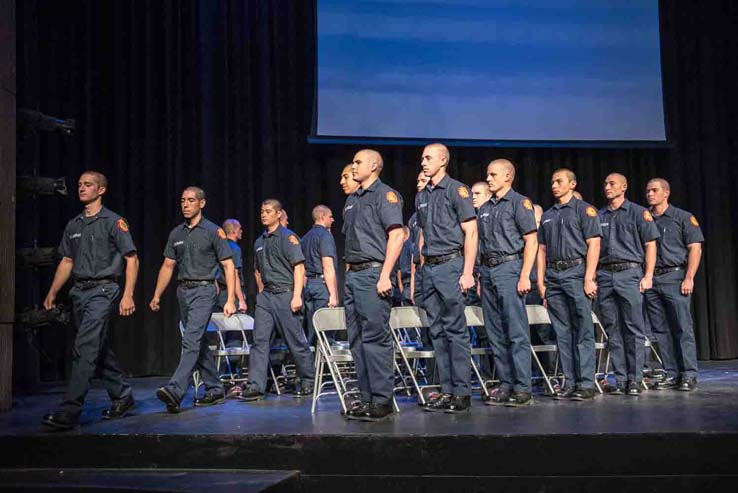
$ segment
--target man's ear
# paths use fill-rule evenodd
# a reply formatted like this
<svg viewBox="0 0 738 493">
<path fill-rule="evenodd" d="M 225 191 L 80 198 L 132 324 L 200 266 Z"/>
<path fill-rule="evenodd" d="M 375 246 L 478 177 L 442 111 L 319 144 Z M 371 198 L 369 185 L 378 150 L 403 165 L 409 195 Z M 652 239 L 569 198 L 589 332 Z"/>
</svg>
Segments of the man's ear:
<svg viewBox="0 0 738 493">
<path fill-rule="evenodd" d="M 200 199 L 200 207 L 201 209 L 205 207 L 206 203 L 206 199 Z"/>
</svg>

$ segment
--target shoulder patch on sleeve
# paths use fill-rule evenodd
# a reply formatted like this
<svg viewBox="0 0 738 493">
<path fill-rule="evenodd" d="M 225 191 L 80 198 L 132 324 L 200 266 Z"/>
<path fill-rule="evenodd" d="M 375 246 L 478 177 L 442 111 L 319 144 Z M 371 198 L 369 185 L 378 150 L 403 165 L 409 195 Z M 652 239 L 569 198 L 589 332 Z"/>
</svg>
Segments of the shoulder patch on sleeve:
<svg viewBox="0 0 738 493">
<path fill-rule="evenodd" d="M 595 208 L 592 206 L 588 206 L 586 209 L 586 215 L 590 217 L 595 217 L 597 216 L 597 212 Z"/>
<path fill-rule="evenodd" d="M 528 199 L 527 198 L 522 201 L 522 204 L 524 208 L 529 210 L 533 210 L 533 206 L 532 202 Z"/>
<path fill-rule="evenodd" d="M 399 200 L 398 197 L 396 193 L 392 191 L 390 191 L 386 193 L 386 199 L 389 203 L 396 204 L 400 201 Z"/>
<path fill-rule="evenodd" d="M 125 219 L 121 218 L 116 222 L 116 227 L 121 231 L 125 233 L 129 232 L 129 227 Z"/>
<path fill-rule="evenodd" d="M 648 210 L 644 210 L 643 212 L 643 216 L 644 220 L 648 222 L 652 222 L 653 220 L 653 218 L 651 214 Z"/>
<path fill-rule="evenodd" d="M 218 236 L 222 239 L 226 239 L 227 238 L 226 234 L 222 228 L 218 228 L 217 232 Z"/>
<path fill-rule="evenodd" d="M 288 239 L 291 244 L 296 246 L 300 244 L 298 239 L 296 235 L 290 235 Z"/>
<path fill-rule="evenodd" d="M 465 199 L 470 197 L 470 194 L 468 189 L 464 186 L 460 186 L 458 189 L 458 193 L 460 197 Z"/>
<path fill-rule="evenodd" d="M 699 223 L 695 216 L 693 214 L 690 218 L 690 223 L 695 227 L 699 227 Z"/>
</svg>

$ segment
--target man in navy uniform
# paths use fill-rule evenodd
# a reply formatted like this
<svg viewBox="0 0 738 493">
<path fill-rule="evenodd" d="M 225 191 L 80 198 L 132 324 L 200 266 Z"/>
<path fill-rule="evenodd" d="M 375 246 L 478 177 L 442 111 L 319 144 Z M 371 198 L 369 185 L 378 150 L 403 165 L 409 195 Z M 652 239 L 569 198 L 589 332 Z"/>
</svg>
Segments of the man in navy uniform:
<svg viewBox="0 0 738 493">
<path fill-rule="evenodd" d="M 595 340 L 592 316 L 592 302 L 597 292 L 596 273 L 599 256 L 601 231 L 597 210 L 592 206 L 574 197 L 573 193 L 577 184 L 576 175 L 569 169 L 564 168 L 554 171 L 551 180 L 551 189 L 557 203 L 543 214 L 538 232 L 539 249 L 538 260 L 538 288 L 541 298 L 546 300 L 552 326 L 555 331 L 559 357 L 565 378 L 565 386 L 555 394 L 554 399 L 591 400 L 595 397 L 594 381 L 595 371 Z"/>
<path fill-rule="evenodd" d="M 74 284 L 69 293 L 77 332 L 73 346 L 71 373 L 63 401 L 57 411 L 44 415 L 42 423 L 51 428 L 61 430 L 69 429 L 78 424 L 84 401 L 93 377 L 100 371 L 103 384 L 112 402 L 111 407 L 102 413 L 103 419 L 119 418 L 127 414 L 135 405 L 131 387 L 126 381 L 115 356 L 109 345 L 108 332 L 109 323 L 117 308 L 120 316 L 130 316 L 135 310 L 133 296 L 139 265 L 137 254 L 126 220 L 103 206 L 102 199 L 108 188 L 107 177 L 96 171 L 85 171 L 78 180 L 78 196 L 84 207 L 84 212 L 70 220 L 65 228 L 59 250 L 62 259 L 57 267 L 53 282 L 42 305 L 48 310 L 54 309 L 57 294 L 71 276 Z M 118 281 L 125 266 L 126 278 L 122 298 Z"/>
<path fill-rule="evenodd" d="M 411 216 L 407 224 L 410 230 L 410 238 L 413 243 L 413 264 L 411 272 L 411 301 L 413 305 L 423 308 L 422 283 L 422 273 L 421 256 L 419 248 L 420 227 L 418 221 L 417 210 Z M 419 194 L 428 183 L 429 179 L 421 169 L 416 180 L 416 190 Z"/>
<path fill-rule="evenodd" d="M 655 384 L 657 389 L 677 389 L 683 391 L 692 391 L 697 387 L 697 365 L 696 344 L 690 307 L 691 296 L 694 286 L 694 279 L 700 263 L 703 237 L 698 221 L 694 215 L 670 204 L 670 185 L 664 178 L 654 178 L 647 183 L 646 196 L 655 223 L 661 235 L 657 242 L 657 256 L 652 289 L 646 291 L 645 297 L 647 312 L 657 339 L 664 368 L 667 374 L 665 380 Z"/>
<path fill-rule="evenodd" d="M 315 334 L 312 319 L 313 315 L 318 309 L 326 307 L 334 307 L 338 306 L 337 274 L 337 255 L 335 241 L 331 232 L 331 227 L 334 221 L 333 212 L 326 205 L 317 205 L 312 209 L 313 227 L 301 238 L 301 246 L 305 260 L 305 268 L 307 280 L 304 292 L 305 317 L 307 340 L 310 345 L 315 345 Z"/>
<path fill-rule="evenodd" d="M 349 343 L 355 366 L 360 394 L 360 402 L 348 411 L 348 419 L 371 421 L 380 421 L 391 418 L 394 381 L 393 361 L 394 351 L 389 325 L 392 287 L 390 277 L 401 250 L 403 240 L 402 199 L 398 192 L 382 182 L 379 177 L 383 168 L 383 159 L 377 151 L 365 148 L 354 155 L 352 169 L 353 177 L 361 186 L 347 198 L 343 211 L 345 242 L 345 257 L 348 267 L 345 283 L 345 311 Z"/>
<path fill-rule="evenodd" d="M 242 313 L 246 312 L 248 308 L 245 298 L 244 292 L 245 286 L 245 279 L 243 271 L 243 260 L 242 251 L 238 243 L 242 238 L 242 227 L 240 223 L 237 219 L 227 219 L 222 223 L 222 228 L 226 235 L 227 242 L 233 254 L 233 260 L 236 274 L 235 287 L 235 295 L 238 302 L 238 311 Z M 221 265 L 217 281 L 219 289 L 218 304 L 218 308 L 221 312 L 227 300 L 227 285 L 225 279 L 225 273 Z"/>
<path fill-rule="evenodd" d="M 228 245 L 225 232 L 215 224 L 205 218 L 202 212 L 206 204 L 205 192 L 200 187 L 190 186 L 183 191 L 181 198 L 181 210 L 185 221 L 171 230 L 164 252 L 164 260 L 159 272 L 154 294 L 149 304 L 152 311 L 157 312 L 160 308 L 160 298 L 171 280 L 175 267 L 178 267 L 177 282 L 177 295 L 183 327 L 182 338 L 182 349 L 178 366 L 167 384 L 157 389 L 156 395 L 166 406 L 168 412 L 173 413 L 179 412 L 181 403 L 194 370 L 198 369 L 206 389 L 204 397 L 195 397 L 195 406 L 208 406 L 221 403 L 225 400 L 224 390 L 208 346 L 206 331 L 218 297 L 216 281 L 220 264 L 225 272 L 227 297 L 223 309 L 224 316 L 229 317 L 236 312 L 234 301 L 236 275 L 231 249 Z"/>
<path fill-rule="evenodd" d="M 612 173 L 605 178 L 604 193 L 609 204 L 599 210 L 602 233 L 600 256 L 597 274 L 598 298 L 601 318 L 608 336 L 608 347 L 615 377 L 615 385 L 604 387 L 611 395 L 622 395 L 639 396 L 643 373 L 645 336 L 644 332 L 643 293 L 651 288 L 657 253 L 656 239 L 660 236 L 650 211 L 624 198 L 628 187 L 627 179 L 622 174 Z"/>
<path fill-rule="evenodd" d="M 514 165 L 505 158 L 491 161 L 487 168 L 487 180 L 493 197 L 482 206 L 479 212 L 482 274 L 482 297 L 485 325 L 493 351 L 496 373 L 501 382 L 484 404 L 519 407 L 531 404 L 531 352 L 530 335 L 525 304 L 525 297 L 531 289 L 530 276 L 537 252 L 536 224 L 532 201 L 511 188 L 516 174 Z"/>
<path fill-rule="evenodd" d="M 467 412 L 470 408 L 471 382 L 470 337 L 465 318 L 465 292 L 474 287 L 473 270 L 478 248 L 477 221 L 469 188 L 446 173 L 451 153 L 443 144 L 435 143 L 424 147 L 421 161 L 424 174 L 430 178 L 429 184 L 415 197 L 420 227 L 421 252 L 423 257 L 423 284 L 424 306 L 428 316 L 429 330 L 435 354 L 436 366 L 441 386 L 441 393 L 431 397 L 424 409 L 431 412 L 441 411 L 451 413 Z"/>
<path fill-rule="evenodd" d="M 312 395 L 315 375 L 312 356 L 301 322 L 302 300 L 305 277 L 305 260 L 299 239 L 295 233 L 281 225 L 282 205 L 277 199 L 267 199 L 261 203 L 260 217 L 265 230 L 256 240 L 254 247 L 255 263 L 255 274 L 258 290 L 253 333 L 254 341 L 251 347 L 249 366 L 249 381 L 239 398 L 244 401 L 262 400 L 266 389 L 270 350 L 273 332 L 277 330 L 286 343 L 294 359 L 301 385 L 293 392 L 296 397 Z"/>
</svg>

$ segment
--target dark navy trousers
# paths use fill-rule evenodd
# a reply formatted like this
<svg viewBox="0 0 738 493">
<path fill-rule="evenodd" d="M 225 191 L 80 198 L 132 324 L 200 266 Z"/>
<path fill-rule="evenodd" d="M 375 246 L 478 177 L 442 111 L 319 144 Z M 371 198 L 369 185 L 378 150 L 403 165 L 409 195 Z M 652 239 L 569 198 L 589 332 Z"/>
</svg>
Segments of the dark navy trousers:
<svg viewBox="0 0 738 493">
<path fill-rule="evenodd" d="M 258 294 L 254 319 L 253 344 L 250 349 L 248 383 L 263 394 L 266 389 L 269 360 L 272 338 L 275 330 L 285 341 L 294 359 L 298 376 L 300 377 L 303 387 L 312 387 L 315 378 L 313 357 L 304 332 L 301 314 L 292 312 L 290 305 L 292 297 L 292 290 L 280 293 L 272 293 L 264 291 Z"/>
<path fill-rule="evenodd" d="M 595 368 L 595 337 L 592 316 L 592 300 L 584 294 L 584 283 L 585 265 L 581 264 L 563 271 L 547 270 L 545 279 L 548 310 L 556 337 L 559 356 L 567 387 L 576 387 L 580 389 L 593 389 Z"/>
<path fill-rule="evenodd" d="M 531 358 L 530 332 L 525 305 L 525 298 L 518 295 L 517 288 L 523 261 L 519 259 L 503 263 L 493 267 L 482 266 L 482 304 L 487 334 L 493 351 L 496 372 L 501 388 L 522 392 L 531 392 Z"/>
<path fill-rule="evenodd" d="M 328 307 L 329 297 L 329 291 L 323 278 L 309 278 L 303 291 L 303 298 L 307 339 L 309 345 L 315 345 L 315 332 L 312 319 L 314 314 L 318 309 Z"/>
<path fill-rule="evenodd" d="M 392 401 L 394 385 L 394 348 L 389 326 L 391 303 L 390 297 L 382 298 L 376 293 L 381 267 L 373 267 L 359 271 L 350 271 L 346 273 L 344 301 L 348 336 L 351 351 L 355 366 L 362 401 L 385 405 Z"/>
<path fill-rule="evenodd" d="M 179 363 L 168 384 L 169 389 L 180 402 L 187 390 L 193 371 L 198 370 L 207 392 L 223 393 L 223 386 L 218 375 L 213 358 L 210 353 L 206 333 L 212 313 L 217 304 L 217 292 L 215 284 L 188 288 L 178 286 L 177 294 L 180 310 L 180 316 L 184 329 L 182 335 L 182 349 Z"/>
<path fill-rule="evenodd" d="M 616 382 L 620 385 L 624 385 L 628 382 L 633 382 L 640 385 L 642 379 L 645 353 L 643 348 L 645 343 L 643 311 L 643 296 L 639 289 L 639 284 L 643 274 L 642 268 L 638 267 L 618 272 L 610 272 L 602 270 L 597 271 L 598 295 L 598 301 L 601 319 L 608 336 L 608 349 Z"/>
<path fill-rule="evenodd" d="M 685 276 L 685 271 L 674 271 L 654 277 L 653 286 L 645 295 L 648 317 L 650 321 L 654 336 L 657 340 L 664 368 L 668 377 L 676 377 L 689 378 L 696 377 L 698 368 L 693 321 L 690 308 L 691 296 L 681 294 L 681 284 Z"/>
<path fill-rule="evenodd" d="M 98 374 L 110 398 L 113 402 L 129 398 L 132 393 L 131 387 L 127 382 L 108 341 L 108 330 L 110 321 L 117 311 L 121 287 L 112 282 L 84 290 L 74 287 L 69 292 L 72 304 L 73 314 L 77 329 L 72 354 L 71 374 L 60 409 L 75 417 L 79 416 L 92 379 Z"/>
<path fill-rule="evenodd" d="M 465 317 L 465 297 L 458 283 L 463 270 L 464 257 L 459 257 L 440 264 L 425 264 L 423 268 L 423 287 L 424 307 L 428 315 L 429 331 L 435 355 L 437 372 L 442 392 L 459 396 L 471 395 L 471 381 L 470 336 Z"/>
</svg>

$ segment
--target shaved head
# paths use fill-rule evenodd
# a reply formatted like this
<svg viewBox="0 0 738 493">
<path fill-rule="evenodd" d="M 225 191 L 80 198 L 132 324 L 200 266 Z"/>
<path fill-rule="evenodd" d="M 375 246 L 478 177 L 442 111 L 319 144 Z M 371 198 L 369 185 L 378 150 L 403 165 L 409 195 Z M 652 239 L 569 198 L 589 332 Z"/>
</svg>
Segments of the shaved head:
<svg viewBox="0 0 738 493">
<path fill-rule="evenodd" d="M 515 177 L 515 167 L 512 162 L 506 159 L 497 159 L 490 162 L 488 166 L 495 166 L 501 169 L 510 174 L 511 180 L 510 178 L 511 183 Z"/>
<path fill-rule="evenodd" d="M 372 164 L 376 163 L 377 167 L 377 174 L 381 173 L 383 166 L 383 159 L 380 153 L 373 149 L 362 149 L 356 154 L 362 156 L 362 158 Z"/>
<path fill-rule="evenodd" d="M 606 181 L 616 181 L 626 186 L 627 187 L 628 186 L 628 182 L 627 178 L 623 175 L 619 173 L 612 173 L 607 176 Z"/>
<path fill-rule="evenodd" d="M 650 180 L 649 180 L 648 184 L 657 183 L 659 184 L 664 191 L 670 191 L 670 184 L 666 179 L 660 178 L 654 178 Z"/>
<path fill-rule="evenodd" d="M 440 143 L 433 143 L 426 146 L 425 149 L 426 151 L 430 150 L 438 152 L 441 158 L 445 158 L 447 164 L 450 158 L 450 153 L 448 148 L 444 144 Z"/>
<path fill-rule="evenodd" d="M 326 206 L 321 204 L 314 207 L 312 211 L 312 215 L 313 221 L 317 221 L 321 219 L 326 215 L 331 214 L 331 209 Z"/>
</svg>

